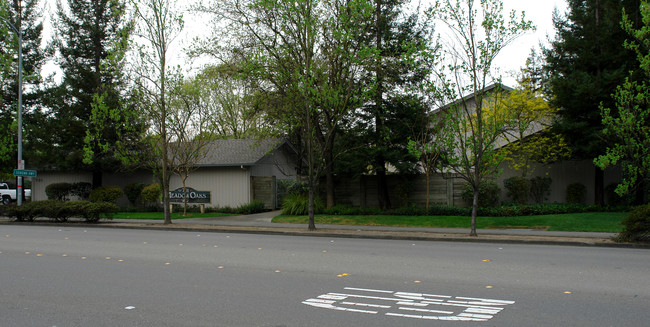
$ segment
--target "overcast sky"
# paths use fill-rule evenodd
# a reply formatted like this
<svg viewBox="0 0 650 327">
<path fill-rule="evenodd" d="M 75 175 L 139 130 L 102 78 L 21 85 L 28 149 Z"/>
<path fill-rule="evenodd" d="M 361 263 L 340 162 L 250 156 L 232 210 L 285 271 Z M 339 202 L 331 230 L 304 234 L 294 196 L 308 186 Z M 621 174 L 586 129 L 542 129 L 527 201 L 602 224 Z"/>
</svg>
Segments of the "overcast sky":
<svg viewBox="0 0 650 327">
<path fill-rule="evenodd" d="M 537 30 L 522 36 L 516 40 L 502 52 L 496 60 L 495 65 L 503 76 L 505 84 L 511 86 L 515 86 L 514 73 L 518 71 L 524 64 L 530 52 L 531 48 L 538 46 L 540 42 L 546 43 L 548 35 L 552 36 L 554 33 L 552 22 L 552 15 L 555 8 L 564 13 L 567 7 L 566 0 L 502 0 L 506 11 L 505 16 L 513 9 L 519 12 L 524 11 L 527 19 L 532 20 Z M 55 12 L 55 0 L 44 0 L 45 8 L 45 17 L 49 18 L 50 14 Z M 188 21 L 186 33 L 190 38 L 178 38 L 182 40 L 190 40 L 195 31 L 191 27 L 196 25 Z M 188 46 L 187 42 L 180 41 L 181 44 L 177 45 L 179 56 L 182 48 Z M 54 67 L 51 63 L 45 68 L 46 74 L 51 73 Z M 177 63 L 181 64 L 183 60 L 179 58 Z M 205 24 L 201 24 L 201 29 L 204 29 Z M 48 21 L 45 28 L 49 27 Z"/>
<path fill-rule="evenodd" d="M 501 69 L 504 76 L 504 82 L 510 86 L 515 86 L 515 82 L 510 73 L 517 70 L 523 66 L 530 53 L 531 48 L 537 47 L 540 42 L 547 43 L 547 35 L 554 36 L 554 30 L 552 22 L 552 14 L 556 7 L 562 15 L 566 12 L 567 6 L 566 0 L 503 0 L 504 6 L 507 11 L 513 10 L 520 11 L 524 11 L 527 19 L 531 20 L 538 29 L 521 37 L 516 40 L 497 57 L 496 64 Z"/>
</svg>

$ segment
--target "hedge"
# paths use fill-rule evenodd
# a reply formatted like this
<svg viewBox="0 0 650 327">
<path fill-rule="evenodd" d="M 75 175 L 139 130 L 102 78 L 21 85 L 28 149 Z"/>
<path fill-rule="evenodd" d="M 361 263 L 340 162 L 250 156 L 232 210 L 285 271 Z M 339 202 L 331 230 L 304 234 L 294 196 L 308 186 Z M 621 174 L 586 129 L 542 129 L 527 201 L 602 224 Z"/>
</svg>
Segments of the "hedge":
<svg viewBox="0 0 650 327">
<path fill-rule="evenodd" d="M 102 186 L 95 189 L 90 192 L 90 200 L 93 202 L 107 202 L 112 203 L 124 195 L 124 193 L 120 187 L 116 186 Z"/>
<path fill-rule="evenodd" d="M 27 202 L 21 206 L 10 206 L 5 211 L 6 216 L 14 218 L 18 221 L 34 221 L 35 218 L 49 218 L 59 222 L 64 222 L 73 217 L 79 218 L 83 218 L 88 222 L 98 222 L 102 217 L 108 219 L 115 213 L 119 211 L 119 207 L 113 203 L 101 202 L 77 201 L 64 202 L 53 200 L 45 200 L 43 201 L 37 201 Z"/>
<path fill-rule="evenodd" d="M 623 206 L 613 206 L 601 207 L 593 205 L 571 204 L 567 204 L 553 203 L 555 204 L 504 205 L 496 207 L 481 207 L 477 210 L 479 216 L 507 217 L 518 216 L 546 215 L 572 213 L 595 212 L 617 212 L 626 211 L 630 208 Z M 430 207 L 428 211 L 423 208 L 413 205 L 405 207 L 393 209 L 383 210 L 376 208 L 365 208 L 342 205 L 338 205 L 328 209 L 321 208 L 315 212 L 318 214 L 337 215 L 390 215 L 413 216 L 469 216 L 471 213 L 471 208 L 467 207 L 460 207 L 436 205 Z M 294 206 L 287 208 L 283 208 L 283 214 L 288 215 L 306 215 L 306 211 L 300 210 L 295 210 Z M 306 200 L 302 199 L 300 208 L 303 207 Z M 293 205 L 296 203 L 288 203 Z"/>
</svg>

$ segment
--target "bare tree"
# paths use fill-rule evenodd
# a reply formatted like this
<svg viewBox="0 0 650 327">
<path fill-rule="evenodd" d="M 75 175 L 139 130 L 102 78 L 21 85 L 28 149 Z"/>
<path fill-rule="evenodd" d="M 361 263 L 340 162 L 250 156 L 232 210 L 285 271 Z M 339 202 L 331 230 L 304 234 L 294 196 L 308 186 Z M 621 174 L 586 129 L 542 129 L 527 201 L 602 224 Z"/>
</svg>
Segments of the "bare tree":
<svg viewBox="0 0 650 327">
<path fill-rule="evenodd" d="M 187 187 L 186 182 L 190 174 L 198 168 L 197 164 L 206 157 L 209 150 L 210 142 L 211 138 L 209 132 L 209 113 L 204 107 L 200 106 L 197 100 L 200 90 L 195 87 L 192 83 L 183 82 L 172 89 L 168 115 L 168 124 L 169 132 L 172 136 L 172 141 L 168 145 L 169 147 L 168 152 L 171 164 L 170 168 L 172 172 L 179 176 L 184 193 L 183 208 L 183 215 L 187 215 Z"/>
<path fill-rule="evenodd" d="M 140 38 L 135 42 L 141 41 L 138 53 L 138 61 L 139 65 L 136 70 L 136 84 L 142 101 L 140 104 L 142 111 L 151 124 L 153 137 L 148 138 L 155 154 L 151 166 L 158 172 L 163 194 L 164 224 L 170 224 L 171 220 L 169 208 L 169 193 L 170 165 L 173 159 L 168 155 L 173 134 L 168 132 L 168 125 L 170 120 L 169 101 L 167 97 L 169 92 L 168 87 L 175 79 L 180 79 L 179 75 L 170 68 L 168 62 L 168 53 L 173 41 L 180 33 L 184 27 L 183 17 L 174 0 L 132 0 L 135 12 L 137 26 L 135 35 Z"/>
<path fill-rule="evenodd" d="M 526 21 L 523 12 L 520 18 L 515 11 L 511 12 L 507 21 L 503 16 L 503 3 L 499 0 L 438 0 L 429 12 L 449 30 L 450 42 L 443 48 L 447 56 L 448 76 L 443 78 L 441 94 L 451 98 L 459 99 L 439 113 L 445 120 L 443 132 L 446 149 L 444 160 L 450 170 L 456 173 L 470 184 L 474 192 L 471 219 L 471 236 L 476 236 L 476 221 L 480 184 L 489 176 L 493 175 L 502 158 L 497 151 L 496 143 L 508 125 L 501 115 L 489 115 L 484 108 L 488 101 L 501 101 L 497 86 L 492 98 L 486 91 L 489 84 L 500 81 L 492 75 L 494 59 L 506 46 L 523 33 L 533 28 L 531 21 Z"/>
</svg>

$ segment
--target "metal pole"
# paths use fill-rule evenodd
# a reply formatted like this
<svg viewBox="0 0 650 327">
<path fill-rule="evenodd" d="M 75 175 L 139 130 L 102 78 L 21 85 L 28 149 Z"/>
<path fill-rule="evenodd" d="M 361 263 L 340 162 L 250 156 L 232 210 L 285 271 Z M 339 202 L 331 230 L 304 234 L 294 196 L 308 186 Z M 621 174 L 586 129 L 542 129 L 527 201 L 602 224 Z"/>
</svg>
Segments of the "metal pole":
<svg viewBox="0 0 650 327">
<path fill-rule="evenodd" d="M 17 157 L 17 164 L 19 169 L 24 169 L 24 167 L 20 167 L 23 159 L 22 154 L 22 108 L 23 74 L 22 51 L 22 33 L 19 29 L 17 32 L 19 45 L 18 50 L 18 66 L 19 64 L 18 73 L 18 134 Z M 24 195 L 23 178 L 22 176 L 18 176 L 17 187 L 17 206 L 21 206 L 23 202 Z"/>
<path fill-rule="evenodd" d="M 23 76 L 22 53 L 22 32 L 12 24 L 7 18 L 0 17 L 16 34 L 18 38 L 18 108 L 17 112 L 18 118 L 18 131 L 17 168 L 21 170 L 22 154 L 22 95 L 23 87 L 22 82 Z M 21 207 L 24 195 L 23 182 L 23 176 L 17 176 L 17 205 Z"/>
</svg>

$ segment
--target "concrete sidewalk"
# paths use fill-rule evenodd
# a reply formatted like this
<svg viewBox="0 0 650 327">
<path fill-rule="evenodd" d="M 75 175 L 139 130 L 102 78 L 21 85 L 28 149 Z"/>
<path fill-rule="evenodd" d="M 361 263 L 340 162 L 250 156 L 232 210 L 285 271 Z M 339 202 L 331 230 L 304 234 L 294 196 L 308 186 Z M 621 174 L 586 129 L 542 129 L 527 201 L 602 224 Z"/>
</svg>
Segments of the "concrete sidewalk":
<svg viewBox="0 0 650 327">
<path fill-rule="evenodd" d="M 308 231 L 306 224 L 271 223 L 272 218 L 279 215 L 282 211 L 272 211 L 252 215 L 183 219 L 174 220 L 172 224 L 166 225 L 160 220 L 143 220 L 125 219 L 103 220 L 97 224 L 67 223 L 73 225 L 134 229 L 177 230 L 212 232 L 248 233 L 305 236 L 361 238 L 414 240 L 471 242 L 537 244 L 621 247 L 650 249 L 650 244 L 616 243 L 612 239 L 617 233 L 567 232 L 560 232 L 531 229 L 477 229 L 478 237 L 469 237 L 470 229 L 448 228 L 430 228 L 374 226 L 336 225 L 317 225 L 317 231 Z M 0 224 L 19 224 L 6 219 L 0 219 Z M 52 223 L 41 220 L 37 224 L 47 224 L 60 225 L 60 223 Z M 19 223 L 23 224 L 35 224 L 33 223 Z"/>
</svg>

